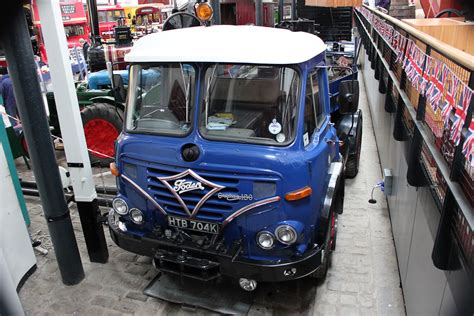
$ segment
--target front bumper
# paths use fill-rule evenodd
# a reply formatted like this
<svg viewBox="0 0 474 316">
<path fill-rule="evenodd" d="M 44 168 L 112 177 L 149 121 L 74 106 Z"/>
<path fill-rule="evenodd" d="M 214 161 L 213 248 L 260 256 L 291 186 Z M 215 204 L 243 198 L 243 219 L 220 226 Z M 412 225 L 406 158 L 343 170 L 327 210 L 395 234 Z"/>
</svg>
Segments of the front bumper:
<svg viewBox="0 0 474 316">
<path fill-rule="evenodd" d="M 241 278 L 246 278 L 264 282 L 274 282 L 292 280 L 304 277 L 312 273 L 318 269 L 321 263 L 321 249 L 315 248 L 306 252 L 305 255 L 297 260 L 283 263 L 269 263 L 258 261 L 252 261 L 244 259 L 238 257 L 234 258 L 230 255 L 175 244 L 167 240 L 155 239 L 147 237 L 138 238 L 135 236 L 122 232 L 113 222 L 109 220 L 109 225 L 111 236 L 114 241 L 119 247 L 131 252 L 141 255 L 152 257 L 157 268 L 163 271 L 203 280 L 210 280 L 221 276 L 225 276 Z"/>
</svg>

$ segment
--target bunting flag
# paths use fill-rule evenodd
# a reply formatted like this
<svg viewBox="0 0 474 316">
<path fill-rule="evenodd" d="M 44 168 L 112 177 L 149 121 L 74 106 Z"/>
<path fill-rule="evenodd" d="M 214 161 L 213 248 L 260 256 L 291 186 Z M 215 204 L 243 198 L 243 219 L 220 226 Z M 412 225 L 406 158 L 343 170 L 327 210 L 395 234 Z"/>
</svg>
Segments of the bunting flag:
<svg viewBox="0 0 474 316">
<path fill-rule="evenodd" d="M 406 45 L 408 40 L 406 37 L 397 32 L 396 31 L 397 39 L 397 45 L 395 48 L 395 49 L 397 56 L 395 63 L 398 63 L 402 61 L 405 48 L 405 44 Z"/>
<path fill-rule="evenodd" d="M 425 54 L 425 61 L 423 73 L 421 78 L 420 79 L 420 86 L 419 93 L 423 96 L 427 95 L 426 94 L 427 88 L 430 81 L 430 70 L 433 59 L 429 56 Z"/>
<path fill-rule="evenodd" d="M 393 33 L 394 30 L 392 26 L 387 23 L 383 20 L 377 17 L 374 17 L 374 27 L 381 36 L 390 44 L 391 44 Z"/>
<path fill-rule="evenodd" d="M 411 66 L 409 58 L 410 55 L 413 54 L 415 43 L 411 40 L 407 39 L 407 45 L 405 51 L 402 67 L 404 68 L 406 73 L 407 72 L 411 69 L 409 67 Z"/>
<path fill-rule="evenodd" d="M 422 73 L 423 73 L 422 69 L 425 59 L 426 54 L 423 53 L 419 47 L 414 44 L 416 43 L 412 43 L 409 55 L 408 56 L 408 70 L 406 70 L 407 79 L 411 82 L 413 87 L 418 91 L 420 91 L 420 84 L 422 77 Z"/>
<path fill-rule="evenodd" d="M 444 101 L 441 106 L 441 113 L 442 119 L 445 125 L 447 125 L 449 118 L 450 114 L 455 107 L 456 91 L 457 93 L 460 80 L 452 72 L 449 68 L 445 67 L 447 68 L 447 87 L 445 96 Z"/>
<path fill-rule="evenodd" d="M 461 96 L 457 105 L 454 119 L 450 134 L 450 140 L 452 140 L 455 146 L 459 145 L 462 128 L 466 119 L 467 113 L 468 108 L 472 97 L 473 92 L 468 86 L 464 85 L 464 87 L 461 93 Z"/>
<path fill-rule="evenodd" d="M 439 106 L 440 106 L 440 102 L 444 92 L 444 83 L 449 70 L 449 69 L 445 64 L 438 60 L 435 60 L 434 64 L 431 70 L 430 79 L 431 80 L 426 94 L 428 101 L 434 112 L 436 112 Z"/>
<path fill-rule="evenodd" d="M 467 162 L 468 160 L 469 162 L 471 167 L 474 167 L 474 119 L 472 119 L 467 131 L 467 136 L 465 140 L 463 145 L 462 152 Z"/>
</svg>

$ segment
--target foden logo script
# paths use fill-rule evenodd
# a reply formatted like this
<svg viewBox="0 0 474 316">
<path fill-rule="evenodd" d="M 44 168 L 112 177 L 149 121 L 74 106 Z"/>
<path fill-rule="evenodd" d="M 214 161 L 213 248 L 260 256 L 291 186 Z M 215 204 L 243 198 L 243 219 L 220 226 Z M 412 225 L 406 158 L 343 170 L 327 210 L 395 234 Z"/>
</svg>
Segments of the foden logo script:
<svg viewBox="0 0 474 316">
<path fill-rule="evenodd" d="M 201 182 L 197 182 L 187 181 L 183 179 L 175 180 L 173 190 L 180 194 L 191 191 L 196 190 L 203 190 L 205 189 L 202 184 Z"/>
</svg>

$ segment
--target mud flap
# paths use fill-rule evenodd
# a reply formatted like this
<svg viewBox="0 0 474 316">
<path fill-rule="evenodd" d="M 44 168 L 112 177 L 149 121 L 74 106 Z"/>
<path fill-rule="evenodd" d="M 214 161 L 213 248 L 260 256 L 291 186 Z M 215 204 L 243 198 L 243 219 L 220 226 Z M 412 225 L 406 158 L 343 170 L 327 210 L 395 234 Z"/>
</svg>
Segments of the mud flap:
<svg viewBox="0 0 474 316">
<path fill-rule="evenodd" d="M 231 284 L 230 279 L 222 278 L 214 282 L 204 282 L 188 278 L 180 278 L 174 275 L 160 273 L 144 290 L 145 295 L 182 305 L 188 308 L 195 308 L 197 307 L 224 314 L 248 314 L 254 298 L 253 293 L 246 292 L 239 288 L 235 283 Z"/>
</svg>

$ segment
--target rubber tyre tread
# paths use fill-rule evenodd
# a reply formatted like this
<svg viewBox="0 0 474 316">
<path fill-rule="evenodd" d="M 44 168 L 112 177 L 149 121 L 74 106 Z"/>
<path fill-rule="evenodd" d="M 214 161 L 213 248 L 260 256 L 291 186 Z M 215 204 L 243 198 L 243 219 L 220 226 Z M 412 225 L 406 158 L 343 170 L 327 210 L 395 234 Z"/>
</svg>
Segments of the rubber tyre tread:
<svg viewBox="0 0 474 316">
<path fill-rule="evenodd" d="M 89 67 L 91 72 L 95 72 L 97 71 L 106 69 L 105 51 L 102 49 L 93 48 L 88 50 Z"/>
<path fill-rule="evenodd" d="M 354 178 L 357 176 L 359 169 L 360 155 L 362 139 L 362 120 L 358 126 L 356 143 L 357 149 L 356 153 L 354 154 L 349 155 L 348 159 L 346 163 L 345 176 L 347 178 Z"/>
<path fill-rule="evenodd" d="M 111 123 L 117 130 L 119 134 L 122 129 L 123 124 L 120 117 L 124 117 L 123 111 L 119 109 L 115 109 L 113 105 L 105 103 L 92 103 L 94 104 L 84 107 L 81 112 L 81 116 L 83 124 L 84 125 L 92 119 L 100 118 L 105 120 Z M 94 153 L 89 152 L 91 164 L 98 163 L 103 167 L 106 167 L 114 160 L 110 158 L 105 158 L 97 157 Z"/>
</svg>

